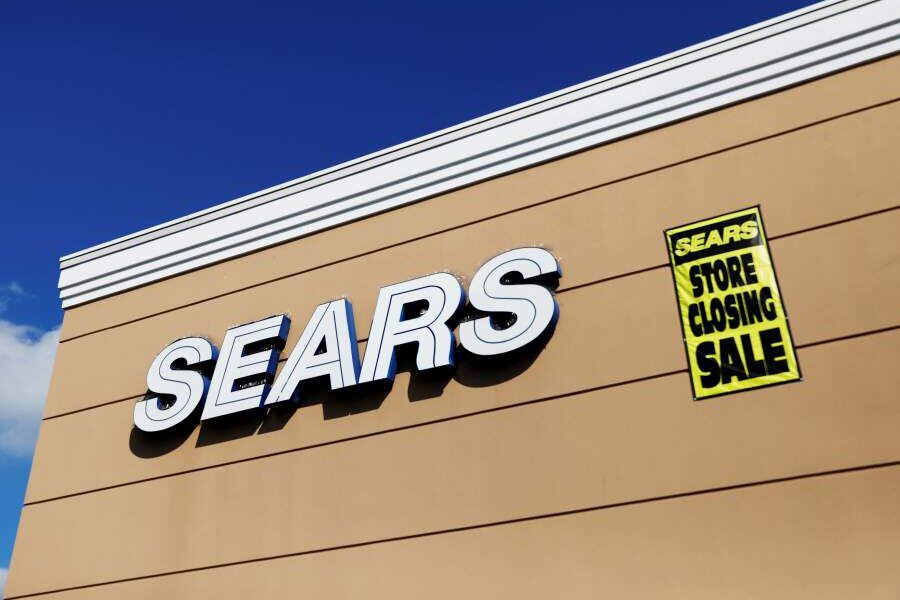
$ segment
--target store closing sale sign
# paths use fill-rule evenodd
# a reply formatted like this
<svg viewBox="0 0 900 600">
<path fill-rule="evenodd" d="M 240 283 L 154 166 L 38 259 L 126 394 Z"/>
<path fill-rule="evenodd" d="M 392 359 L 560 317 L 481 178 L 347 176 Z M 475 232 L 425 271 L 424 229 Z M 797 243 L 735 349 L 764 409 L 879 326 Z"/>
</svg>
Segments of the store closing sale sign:
<svg viewBox="0 0 900 600">
<path fill-rule="evenodd" d="M 665 234 L 678 302 L 694 397 L 698 400 L 760 387 L 797 381 L 801 374 L 765 234 L 759 206 L 666 230 Z"/>
</svg>

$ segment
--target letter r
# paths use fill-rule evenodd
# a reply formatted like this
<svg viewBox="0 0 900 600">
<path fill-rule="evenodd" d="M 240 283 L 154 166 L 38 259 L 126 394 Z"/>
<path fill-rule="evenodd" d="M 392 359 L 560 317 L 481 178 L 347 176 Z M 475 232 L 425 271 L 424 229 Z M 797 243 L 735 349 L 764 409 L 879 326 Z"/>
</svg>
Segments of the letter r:
<svg viewBox="0 0 900 600">
<path fill-rule="evenodd" d="M 465 294 L 459 281 L 450 273 L 436 273 L 385 287 L 380 290 L 358 383 L 372 382 L 379 380 L 393 380 L 396 369 L 395 351 L 398 346 L 409 343 L 417 343 L 416 366 L 420 371 L 454 364 L 455 341 L 453 333 L 448 323 L 464 306 Z M 408 315 L 407 306 L 427 302 L 427 307 L 418 315 Z"/>
</svg>

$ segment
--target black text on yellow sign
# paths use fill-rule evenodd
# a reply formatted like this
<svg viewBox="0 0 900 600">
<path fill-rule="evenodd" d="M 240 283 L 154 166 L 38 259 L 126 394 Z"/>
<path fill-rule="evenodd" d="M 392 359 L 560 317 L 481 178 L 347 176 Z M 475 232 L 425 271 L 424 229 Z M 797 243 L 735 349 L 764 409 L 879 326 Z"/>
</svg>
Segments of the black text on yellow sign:
<svg viewBox="0 0 900 600">
<path fill-rule="evenodd" d="M 797 381 L 801 375 L 787 319 L 768 248 L 759 207 L 746 209 L 667 230 L 665 234 L 679 307 L 694 397 L 700 399 L 766 386 Z"/>
</svg>

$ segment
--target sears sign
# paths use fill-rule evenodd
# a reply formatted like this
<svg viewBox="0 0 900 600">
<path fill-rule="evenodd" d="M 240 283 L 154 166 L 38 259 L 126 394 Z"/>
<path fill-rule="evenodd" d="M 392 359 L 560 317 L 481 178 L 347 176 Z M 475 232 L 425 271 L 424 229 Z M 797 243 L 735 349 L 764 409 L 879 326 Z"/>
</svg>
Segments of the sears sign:
<svg viewBox="0 0 900 600">
<path fill-rule="evenodd" d="M 347 299 L 334 300 L 318 305 L 279 374 L 274 378 L 276 367 L 290 327 L 290 319 L 282 314 L 227 329 L 220 352 L 209 340 L 198 336 L 176 340 L 156 355 L 147 375 L 148 397 L 135 404 L 134 425 L 142 431 L 153 432 L 168 429 L 186 420 L 202 404 L 202 420 L 299 399 L 307 380 L 326 377 L 332 390 L 379 382 L 391 382 L 395 376 L 397 347 L 414 344 L 417 370 L 423 371 L 455 365 L 456 342 L 453 329 L 459 321 L 459 344 L 474 356 L 489 357 L 504 355 L 528 346 L 552 331 L 560 312 L 554 295 L 543 283 L 561 276 L 561 268 L 552 254 L 538 247 L 513 249 L 491 259 L 474 273 L 469 289 L 467 314 L 466 294 L 459 280 L 449 273 L 437 273 L 383 287 L 379 292 L 364 358 L 360 365 L 352 306 Z M 209 379 L 202 367 L 213 364 L 214 368 Z"/>
</svg>

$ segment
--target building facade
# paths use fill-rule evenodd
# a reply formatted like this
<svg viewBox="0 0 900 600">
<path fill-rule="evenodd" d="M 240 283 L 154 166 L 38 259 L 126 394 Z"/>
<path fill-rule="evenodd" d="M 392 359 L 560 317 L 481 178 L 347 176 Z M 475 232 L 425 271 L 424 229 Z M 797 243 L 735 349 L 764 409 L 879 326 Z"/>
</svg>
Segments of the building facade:
<svg viewBox="0 0 900 600">
<path fill-rule="evenodd" d="M 5 596 L 56 599 L 312 597 L 434 598 L 669 597 L 896 598 L 900 592 L 900 242 L 900 103 L 900 1 L 844 1 L 821 4 L 262 192 L 61 259 L 64 322 Z M 541 248 L 554 256 L 563 272 L 553 290 L 559 318 L 543 340 L 499 361 L 476 360 L 460 350 L 453 369 L 427 369 L 400 359 L 392 386 L 351 386 L 337 393 L 319 385 L 289 402 L 200 421 L 201 408 L 177 427 L 150 433 L 134 426 L 135 405 L 148 397 L 148 370 L 161 349 L 185 336 L 203 337 L 221 349 L 227 329 L 283 313 L 292 319 L 277 367 L 279 374 L 317 306 L 334 298 L 351 300 L 360 358 L 365 356 L 381 288 L 437 272 L 455 273 L 468 291 L 479 267 L 496 255 L 521 247 Z M 758 204 L 803 376 L 801 381 L 698 401 L 694 398 L 664 230 Z"/>
</svg>

